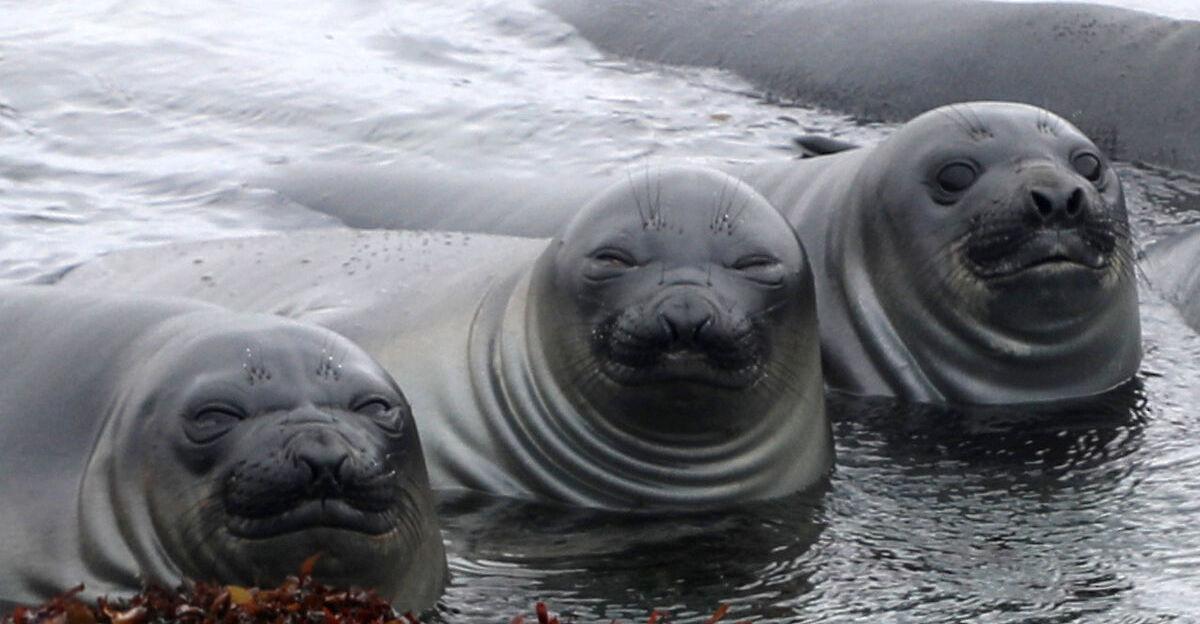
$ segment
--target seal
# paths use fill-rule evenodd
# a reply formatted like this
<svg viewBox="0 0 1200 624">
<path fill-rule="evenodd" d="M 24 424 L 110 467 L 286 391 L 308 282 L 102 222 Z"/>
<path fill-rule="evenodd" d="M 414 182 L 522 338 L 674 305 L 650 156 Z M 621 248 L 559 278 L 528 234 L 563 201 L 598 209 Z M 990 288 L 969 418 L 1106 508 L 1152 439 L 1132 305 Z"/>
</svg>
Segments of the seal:
<svg viewBox="0 0 1200 624">
<path fill-rule="evenodd" d="M 1184 232 L 1171 237 L 1152 246 L 1147 251 L 1143 265 L 1152 287 L 1178 308 L 1187 324 L 1200 333 L 1200 228 L 1192 228 Z"/>
<path fill-rule="evenodd" d="M 1068 122 L 1043 109 L 1013 103 L 985 102 L 938 108 L 906 124 L 880 146 L 857 149 L 843 142 L 799 141 L 812 158 L 740 166 L 734 171 L 767 197 L 793 224 L 809 252 L 817 282 L 827 383 L 835 389 L 858 395 L 890 396 L 918 402 L 963 404 L 1022 404 L 1068 400 L 1096 394 L 1130 379 L 1140 363 L 1140 335 L 1129 228 L 1121 184 L 1102 151 Z M 375 189 L 367 224 L 535 235 L 561 230 L 580 209 L 571 196 L 588 191 L 598 183 L 586 178 L 504 181 L 487 173 L 473 183 L 464 173 L 427 175 L 390 168 L 281 179 L 297 199 L 357 212 L 359 195 L 343 195 L 335 177 Z"/>
<path fill-rule="evenodd" d="M 859 395 L 891 395 L 918 402 L 1000 404 L 1050 401 L 1097 395 L 1130 379 L 1139 368 L 1141 343 L 1132 247 L 1121 182 L 1100 150 L 1071 124 L 1042 109 L 1021 104 L 984 102 L 940 107 L 904 125 L 880 145 L 805 160 L 767 164 L 745 172 L 746 179 L 784 213 L 809 250 L 816 277 L 827 381 L 832 387 Z"/>
<path fill-rule="evenodd" d="M 1178 73 L 1177 67 L 1200 67 L 1200 22 L 1167 18 L 1144 12 L 1084 3 L 1015 3 L 972 0 L 791 0 L 787 2 L 621 0 L 599 3 L 586 0 L 541 0 L 541 4 L 575 27 L 579 33 L 600 48 L 617 55 L 670 64 L 718 67 L 737 73 L 773 97 L 814 104 L 868 119 L 903 122 L 935 107 L 971 100 L 1017 100 L 1059 111 L 1115 157 L 1138 160 L 1200 172 L 1200 109 L 1180 106 L 1200 91 L 1200 72 Z"/>
<path fill-rule="evenodd" d="M 445 556 L 417 430 L 404 395 L 384 370 L 358 347 L 330 331 L 271 316 L 235 313 L 197 301 L 72 292 L 43 287 L 6 287 L 0 295 L 0 348 L 12 364 L 0 378 L 0 549 L 0 596 L 11 602 L 40 602 L 82 581 L 89 596 L 137 592 L 147 582 L 175 588 L 185 577 L 237 584 L 278 583 L 308 557 L 321 552 L 314 574 L 324 582 L 371 587 L 406 611 L 429 609 L 441 594 L 446 574 Z"/>
<path fill-rule="evenodd" d="M 825 414 L 812 276 L 796 234 L 768 202 L 734 177 L 712 170 L 687 166 L 630 175 L 592 199 L 554 240 L 423 232 L 322 231 L 122 252 L 67 272 L 59 287 L 118 289 L 197 296 L 236 309 L 274 312 L 325 325 L 357 342 L 405 384 L 418 420 L 434 486 L 616 509 L 706 509 L 795 492 L 821 482 L 832 462 L 831 433 Z"/>
</svg>

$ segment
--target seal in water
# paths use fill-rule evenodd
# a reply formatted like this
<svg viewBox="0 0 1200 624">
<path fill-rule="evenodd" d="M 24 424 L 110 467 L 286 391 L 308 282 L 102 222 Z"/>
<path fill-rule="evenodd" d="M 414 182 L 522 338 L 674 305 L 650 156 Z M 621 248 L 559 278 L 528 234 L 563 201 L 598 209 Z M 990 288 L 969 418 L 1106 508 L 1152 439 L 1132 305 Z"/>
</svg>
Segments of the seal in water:
<svg viewBox="0 0 1200 624">
<path fill-rule="evenodd" d="M 1019 3 L 967 0 L 790 0 L 786 2 L 641 0 L 541 0 L 541 4 L 560 16 L 597 47 L 622 56 L 672 64 L 719 67 L 739 74 L 772 96 L 814 104 L 864 118 L 902 122 L 935 107 L 970 100 L 1017 100 L 1059 111 L 1114 156 L 1200 172 L 1200 108 L 1187 105 L 1200 90 L 1200 72 L 1177 69 L 1200 67 L 1200 23 L 1131 10 L 1083 3 Z"/>
<path fill-rule="evenodd" d="M 1002 404 L 1047 401 L 1095 395 L 1123 383 L 1136 373 L 1142 352 L 1132 249 L 1121 183 L 1100 150 L 1073 126 L 1045 110 L 1025 105 L 993 102 L 961 104 L 935 109 L 906 124 L 878 146 L 809 159 L 765 165 L 747 172 L 745 178 L 771 200 L 796 228 L 810 254 L 816 277 L 827 380 L 835 388 L 862 395 L 890 395 L 923 402 Z"/>
<path fill-rule="evenodd" d="M 1140 333 L 1127 218 L 1121 184 L 1101 151 L 1074 127 L 1046 110 L 1017 104 L 973 103 L 936 109 L 905 125 L 879 147 L 856 149 L 842 142 L 817 144 L 808 151 L 830 155 L 740 167 L 735 170 L 785 214 L 808 248 L 817 281 L 827 381 L 834 388 L 856 394 L 890 396 L 931 403 L 1012 404 L 1065 400 L 1094 395 L 1131 377 L 1140 362 Z M 361 214 L 365 226 L 387 225 L 536 235 L 560 230 L 579 209 L 573 197 L 596 186 L 594 180 L 520 180 L 508 183 L 489 175 L 473 183 L 462 173 L 417 174 L 391 168 L 344 170 L 278 180 L 301 201 L 339 205 L 345 213 Z M 371 182 L 372 197 L 362 196 L 355 182 L 339 187 L 332 178 Z"/>
<path fill-rule="evenodd" d="M 1152 246 L 1147 252 L 1144 266 L 1152 286 L 1178 307 L 1188 325 L 1200 333 L 1200 228 L 1194 228 Z"/>
<path fill-rule="evenodd" d="M 432 608 L 446 581 L 445 557 L 420 443 L 406 398 L 385 371 L 359 348 L 331 331 L 265 315 L 240 314 L 191 300 L 117 297 L 42 287 L 8 287 L 0 292 L 0 349 L 10 362 L 0 380 L 0 579 L 0 597 L 15 602 L 40 602 L 82 581 L 90 596 L 138 591 L 147 582 L 175 588 L 185 577 L 237 584 L 273 584 L 296 572 L 307 557 L 321 552 L 314 574 L 323 582 L 372 587 L 403 610 Z"/>
<path fill-rule="evenodd" d="M 790 493 L 819 483 L 832 463 L 831 437 L 824 409 L 812 276 L 793 230 L 764 198 L 731 176 L 701 168 L 676 168 L 628 177 L 593 199 L 554 241 L 443 233 L 326 231 L 140 250 L 111 255 L 65 274 L 63 286 L 187 294 L 239 309 L 270 311 L 320 323 L 356 341 L 404 382 L 418 418 L 434 485 L 617 509 L 704 509 Z"/>
</svg>

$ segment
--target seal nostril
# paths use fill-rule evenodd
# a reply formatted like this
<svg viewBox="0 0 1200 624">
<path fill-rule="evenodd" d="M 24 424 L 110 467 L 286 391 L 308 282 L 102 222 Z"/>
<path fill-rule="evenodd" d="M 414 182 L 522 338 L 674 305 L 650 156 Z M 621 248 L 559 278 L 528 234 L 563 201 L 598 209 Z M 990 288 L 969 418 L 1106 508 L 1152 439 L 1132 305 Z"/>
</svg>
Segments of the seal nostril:
<svg viewBox="0 0 1200 624">
<path fill-rule="evenodd" d="M 331 449 L 322 449 L 311 452 L 302 452 L 298 458 L 305 464 L 309 471 L 309 489 L 313 494 L 326 495 L 337 495 L 342 493 L 346 475 L 345 467 L 348 457 L 345 453 L 335 452 Z"/>
<path fill-rule="evenodd" d="M 697 324 L 692 334 L 693 341 L 699 343 L 703 334 L 712 324 L 714 319 L 712 315 L 706 315 L 701 322 Z"/>
<path fill-rule="evenodd" d="M 675 325 L 665 312 L 659 312 L 658 317 L 661 328 L 665 337 L 671 342 L 676 342 L 679 338 L 678 332 Z"/>
<path fill-rule="evenodd" d="M 1052 200 L 1042 193 L 1038 191 L 1031 191 L 1031 195 L 1036 213 L 1043 219 L 1048 218 L 1054 213 L 1054 208 Z"/>
<path fill-rule="evenodd" d="M 1070 195 L 1068 198 L 1066 208 L 1066 213 L 1070 216 L 1074 217 L 1080 215 L 1083 211 L 1085 199 L 1084 191 L 1080 188 L 1076 188 Z"/>
</svg>

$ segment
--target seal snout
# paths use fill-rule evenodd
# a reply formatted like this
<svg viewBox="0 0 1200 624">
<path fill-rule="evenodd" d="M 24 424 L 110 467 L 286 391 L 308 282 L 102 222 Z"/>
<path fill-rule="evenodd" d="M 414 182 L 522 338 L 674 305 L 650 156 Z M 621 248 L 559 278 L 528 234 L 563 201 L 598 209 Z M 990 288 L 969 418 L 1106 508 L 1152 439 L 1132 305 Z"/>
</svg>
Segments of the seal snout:
<svg viewBox="0 0 1200 624">
<path fill-rule="evenodd" d="M 1077 187 L 1064 194 L 1061 189 L 1031 189 L 1030 195 L 1029 211 L 1035 219 L 1046 225 L 1074 225 L 1081 221 L 1085 213 L 1087 199 L 1084 189 Z"/>
<path fill-rule="evenodd" d="M 338 528 L 375 535 L 394 529 L 395 512 L 402 503 L 398 479 L 378 442 L 338 414 L 330 414 L 327 420 L 310 418 L 283 419 L 269 439 L 260 441 L 260 447 L 247 452 L 252 456 L 234 466 L 226 480 L 224 498 L 231 532 L 245 538 L 263 538 L 318 526 Z"/>
<path fill-rule="evenodd" d="M 695 381 L 729 387 L 745 387 L 758 377 L 763 352 L 763 338 L 753 322 L 733 306 L 723 306 L 715 300 L 708 286 L 689 284 L 675 284 L 653 295 L 645 303 L 631 305 L 602 323 L 593 335 L 594 350 L 601 356 L 605 372 L 618 383 L 635 385 L 660 381 Z"/>
<path fill-rule="evenodd" d="M 307 494 L 313 498 L 338 497 L 344 493 L 346 483 L 353 481 L 353 474 L 347 465 L 351 452 L 344 440 L 324 430 L 319 430 L 312 434 L 305 436 L 296 445 L 295 458 L 309 469 Z"/>
<path fill-rule="evenodd" d="M 668 351 L 692 349 L 702 345 L 706 338 L 705 333 L 711 330 L 718 313 L 715 304 L 690 288 L 680 292 L 676 291 L 661 299 L 656 307 L 657 317 L 660 323 L 661 337 Z"/>
<path fill-rule="evenodd" d="M 1105 214 L 1100 198 L 1095 191 L 1081 182 L 1079 177 L 1050 167 L 1039 167 L 1021 172 L 1026 182 L 1016 190 L 1009 208 L 980 214 L 973 219 L 967 241 L 966 254 L 975 275 L 986 279 L 1008 277 L 1034 269 L 1061 270 L 1101 270 L 1107 267 L 1118 242 L 1115 220 Z"/>
</svg>

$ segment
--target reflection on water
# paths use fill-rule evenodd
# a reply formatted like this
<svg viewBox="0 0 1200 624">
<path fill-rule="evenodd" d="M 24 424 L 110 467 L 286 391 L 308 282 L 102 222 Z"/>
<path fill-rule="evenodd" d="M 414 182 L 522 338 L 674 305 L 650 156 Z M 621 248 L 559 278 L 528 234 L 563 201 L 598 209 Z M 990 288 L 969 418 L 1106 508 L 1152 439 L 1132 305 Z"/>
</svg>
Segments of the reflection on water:
<svg viewBox="0 0 1200 624">
<path fill-rule="evenodd" d="M 798 132 L 823 132 L 862 142 L 876 141 L 890 131 L 819 111 L 777 107 L 754 98 L 744 83 L 718 72 L 654 68 L 605 58 L 536 7 L 514 0 L 300 3 L 215 1 L 172 5 L 126 0 L 6 3 L 0 27 L 0 279 L 21 279 L 124 246 L 332 225 L 330 220 L 247 184 L 258 170 L 296 160 L 433 163 L 467 169 L 481 163 L 519 173 L 560 165 L 605 172 L 683 157 L 720 157 L 734 162 L 785 157 L 781 149 Z M 826 490 L 722 513 L 674 517 L 629 517 L 466 496 L 450 498 L 442 507 L 454 581 L 443 602 L 443 619 L 458 622 L 501 622 L 541 600 L 582 617 L 642 621 L 650 607 L 665 608 L 680 621 L 703 621 L 723 601 L 733 606 L 727 621 L 753 616 L 761 621 L 1068 622 L 1200 621 L 1200 447 L 1193 442 L 1200 397 L 1200 340 L 1151 292 L 1142 293 L 1146 359 L 1139 382 L 1101 404 L 1024 421 L 996 412 L 971 416 L 832 397 L 838 458 Z M 1121 164 L 1139 247 L 1200 219 L 1200 182 L 1193 175 Z"/>
<path fill-rule="evenodd" d="M 442 505 L 453 580 L 446 599 L 448 621 L 462 621 L 465 616 L 478 616 L 481 622 L 530 610 L 530 596 L 546 600 L 554 609 L 585 619 L 645 619 L 650 606 L 670 613 L 674 622 L 708 618 L 722 601 L 738 610 L 786 615 L 788 608 L 779 603 L 812 590 L 808 578 L 814 570 L 806 555 L 819 536 L 824 524 L 816 508 L 820 492 L 782 500 L 751 504 L 734 512 L 675 516 L 633 516 L 596 511 L 532 505 L 507 500 L 464 497 Z"/>
</svg>

